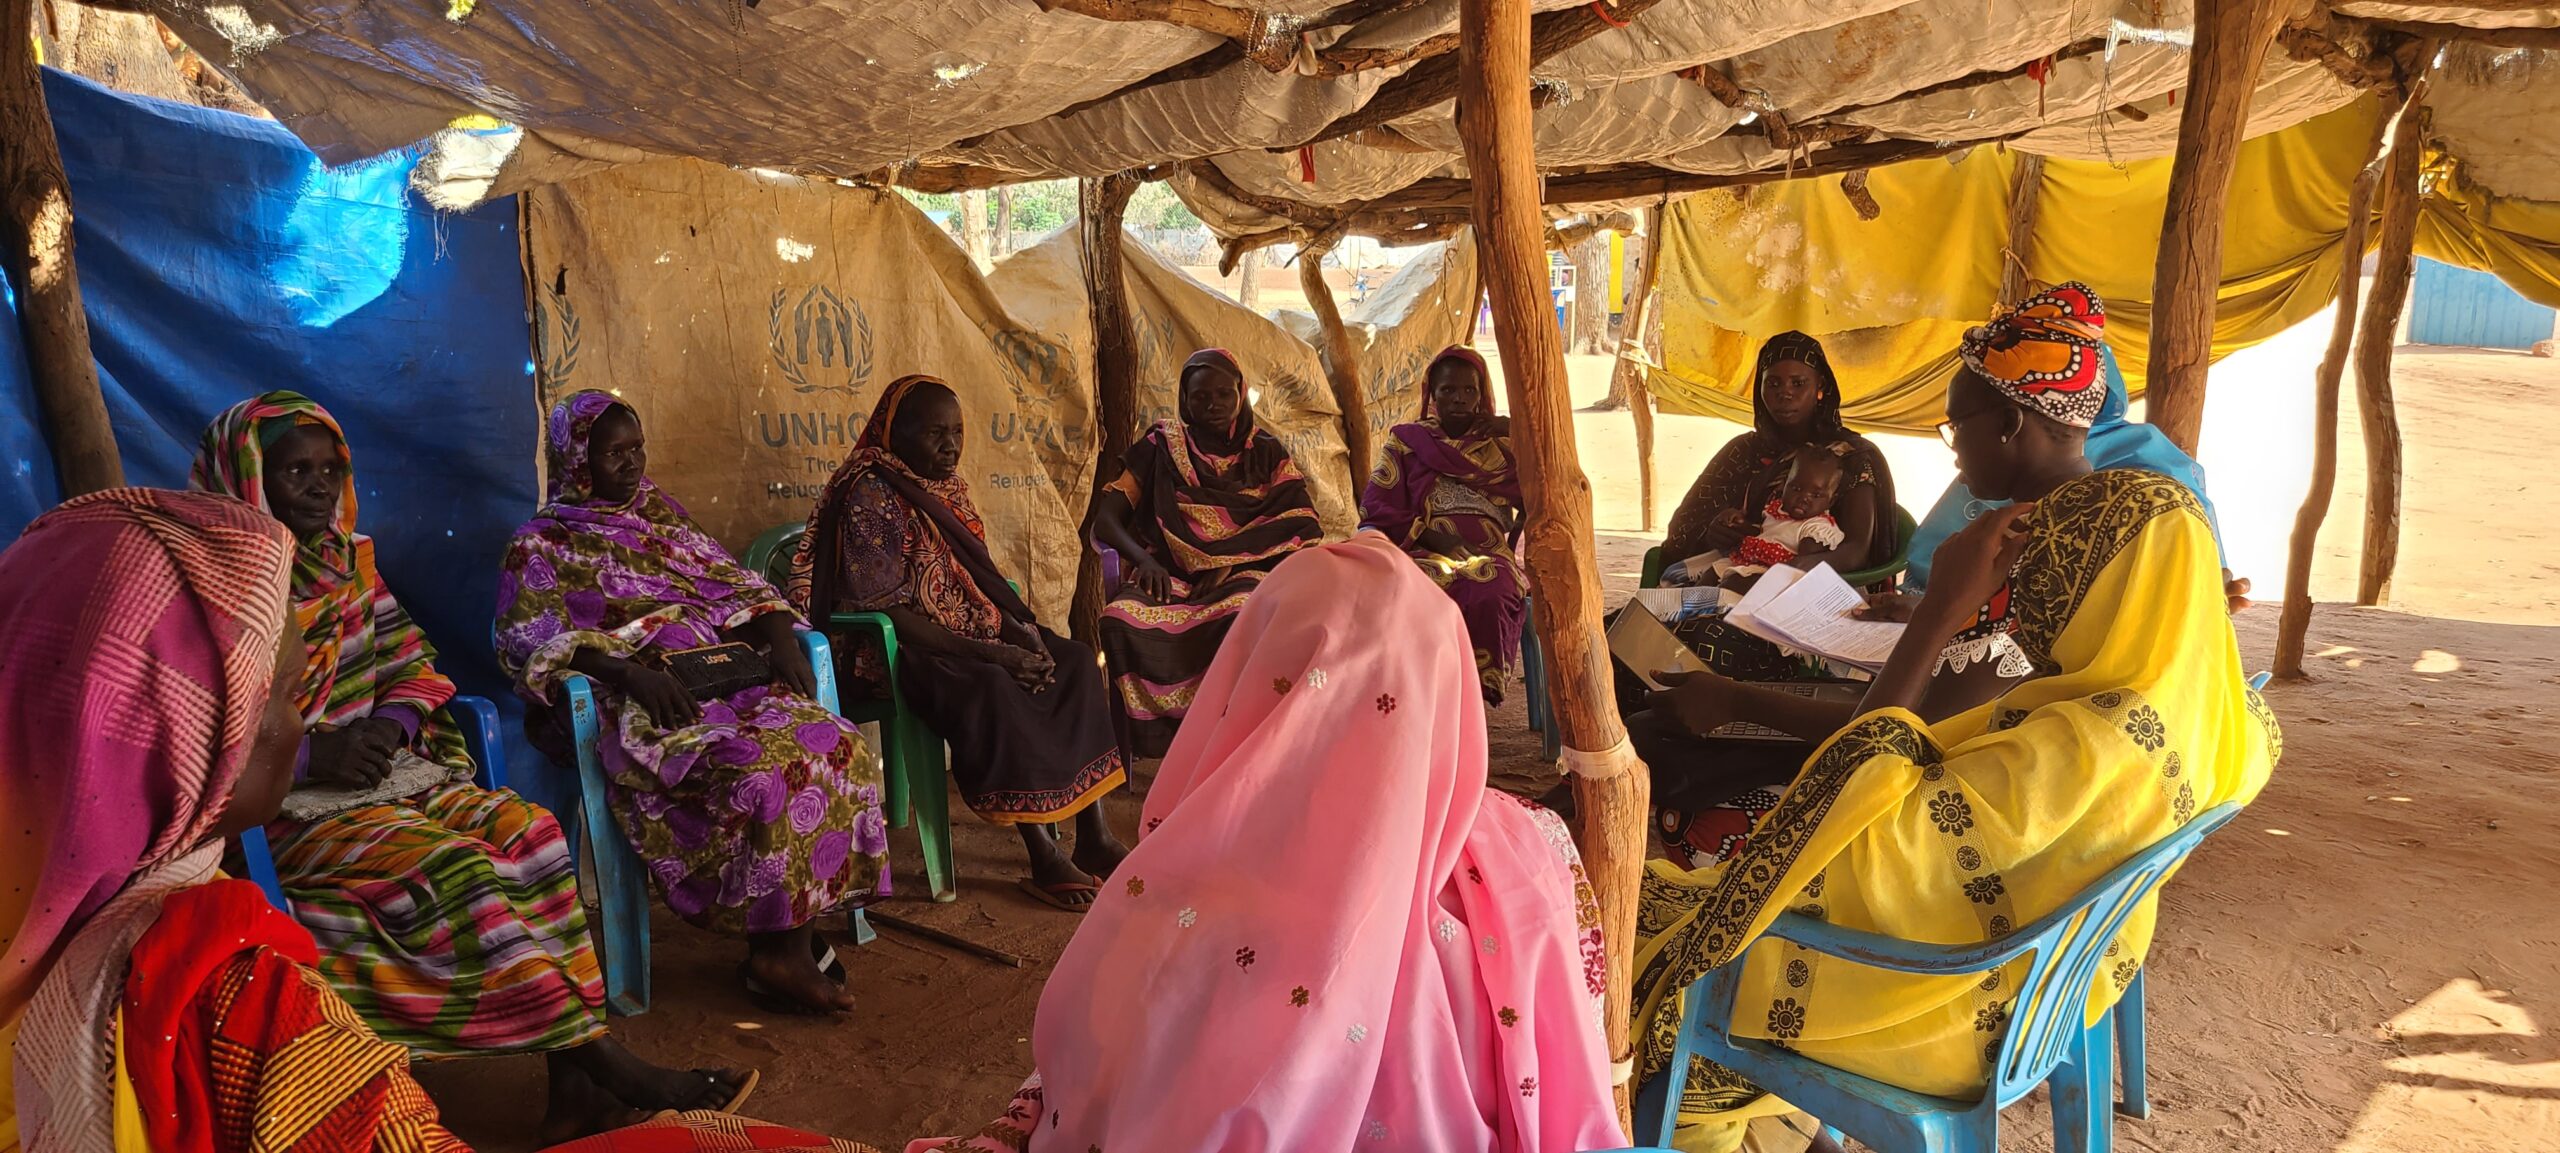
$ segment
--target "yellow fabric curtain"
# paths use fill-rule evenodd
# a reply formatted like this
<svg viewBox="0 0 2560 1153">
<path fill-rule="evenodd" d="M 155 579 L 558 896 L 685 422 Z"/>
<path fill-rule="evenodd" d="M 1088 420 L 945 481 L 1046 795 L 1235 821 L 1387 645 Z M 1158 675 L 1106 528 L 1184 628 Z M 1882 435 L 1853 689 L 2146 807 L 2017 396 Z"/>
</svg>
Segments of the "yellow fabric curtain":
<svg viewBox="0 0 2560 1153">
<path fill-rule="evenodd" d="M 1795 328 L 1822 338 L 1843 386 L 1845 416 L 1860 428 L 1923 432 L 1938 419 L 1957 337 L 1992 311 L 2006 251 L 2006 205 L 2018 155 L 1986 146 L 1954 162 L 1921 159 L 1873 171 L 1869 187 L 1884 212 L 1877 221 L 1859 221 L 1833 178 L 1756 186 L 1744 196 L 1712 191 L 1676 204 L 1667 217 L 1664 277 L 1665 361 L 1651 382 L 1667 410 L 1748 420 L 1751 355 L 1766 336 Z M 2348 193 L 2382 105 L 2367 99 L 2245 144 L 2233 173 L 2225 220 L 2225 266 L 2214 336 L 2216 358 L 2266 339 L 2328 307 L 2334 297 Z M 2083 280 L 2105 298 L 2108 339 L 2135 395 L 2143 390 L 2151 291 L 2170 161 L 2164 158 L 2116 164 L 2050 158 L 2044 165 L 2029 277 L 2040 282 Z M 2430 214 L 2439 235 L 2473 244 L 2478 256 L 2450 261 L 2501 272 L 2525 269 L 2560 291 L 2559 205 L 2483 204 L 2477 214 L 2492 225 L 2447 209 Z"/>
</svg>

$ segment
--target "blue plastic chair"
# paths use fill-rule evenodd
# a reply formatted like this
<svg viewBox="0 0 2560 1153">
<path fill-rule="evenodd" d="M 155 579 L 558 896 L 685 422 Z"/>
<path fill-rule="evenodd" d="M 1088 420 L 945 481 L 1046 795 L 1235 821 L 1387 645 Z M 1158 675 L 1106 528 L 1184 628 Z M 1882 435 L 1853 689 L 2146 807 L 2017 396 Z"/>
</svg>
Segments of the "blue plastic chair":
<svg viewBox="0 0 2560 1153">
<path fill-rule="evenodd" d="M 1560 755 L 1560 732 L 1555 720 L 1542 653 L 1536 630 L 1534 598 L 1525 601 L 1521 653 L 1528 728 L 1542 737 L 1542 754 L 1547 762 L 1556 762 Z"/>
<path fill-rule="evenodd" d="M 645 870 L 611 811 L 599 743 L 604 722 L 593 685 L 584 675 L 571 674 L 565 681 L 577 765 L 586 857 L 597 883 L 588 900 L 598 909 L 608 1004 L 615 1013 L 629 1017 L 645 1012 L 650 1005 L 649 941 L 649 893 Z M 804 630 L 798 634 L 816 677 L 816 701 L 840 715 L 835 672 L 829 644 L 823 634 Z M 861 910 L 855 909 L 849 919 L 857 943 L 868 943 L 874 935 Z"/>
<path fill-rule="evenodd" d="M 499 715 L 493 701 L 478 696 L 458 695 L 447 702 L 445 711 L 461 728 L 466 750 L 478 769 L 474 782 L 484 788 L 501 789 L 508 787 L 503 744 L 500 736 Z M 238 838 L 248 878 L 258 885 L 275 908 L 291 916 L 292 906 L 279 881 L 268 839 L 262 827 L 251 827 Z"/>
<path fill-rule="evenodd" d="M 2086 994 L 2110 943 L 2131 911 L 2208 835 L 2238 814 L 2238 803 L 2216 806 L 2092 884 L 2070 903 L 1998 941 L 1953 946 L 1907 942 L 1783 912 L 1765 934 L 1871 967 L 1914 974 L 1979 974 L 2031 955 L 2014 1002 L 2018 1015 L 2001 1039 L 1991 1082 L 1980 1101 L 1960 1101 L 1921 1094 L 1836 1069 L 1761 1040 L 1730 1037 L 1726 1031 L 1741 984 L 1742 958 L 1704 975 L 1690 989 L 1671 1064 L 1637 1096 L 1637 1136 L 1668 1147 L 1693 1055 L 1725 1067 L 1819 1118 L 1835 1136 L 1844 1131 L 1880 1153 L 1991 1153 L 1998 1148 L 1998 1111 L 2042 1084 L 2050 1085 L 2057 1153 L 2105 1153 L 2111 1146 L 2111 1115 L 2106 1103 L 2113 1080 L 2115 1012 L 2085 1026 Z M 2129 1095 L 2139 1094 L 2139 1027 L 2131 1045 Z"/>
</svg>

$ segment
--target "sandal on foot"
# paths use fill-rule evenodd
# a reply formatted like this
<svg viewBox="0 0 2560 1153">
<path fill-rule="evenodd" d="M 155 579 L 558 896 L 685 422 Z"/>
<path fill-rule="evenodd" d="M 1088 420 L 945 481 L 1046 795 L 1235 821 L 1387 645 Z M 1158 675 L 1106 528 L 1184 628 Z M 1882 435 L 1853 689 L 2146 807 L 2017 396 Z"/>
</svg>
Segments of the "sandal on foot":
<svg viewBox="0 0 2560 1153">
<path fill-rule="evenodd" d="M 723 1104 L 715 1111 L 726 1114 L 734 1114 L 752 1097 L 760 1083 L 760 1071 L 752 1067 L 744 1071 L 744 1075 L 731 1097 Z M 716 1083 L 718 1079 L 714 1070 L 696 1068 L 692 1071 Z"/>
<path fill-rule="evenodd" d="M 1017 886 L 1021 891 L 1044 904 L 1063 911 L 1078 914 L 1088 911 L 1093 897 L 1099 894 L 1099 886 L 1084 882 L 1061 882 L 1044 886 L 1029 877 L 1018 879 Z M 1079 893 L 1087 896 L 1086 902 L 1080 904 L 1068 902 L 1066 896 Z"/>
</svg>

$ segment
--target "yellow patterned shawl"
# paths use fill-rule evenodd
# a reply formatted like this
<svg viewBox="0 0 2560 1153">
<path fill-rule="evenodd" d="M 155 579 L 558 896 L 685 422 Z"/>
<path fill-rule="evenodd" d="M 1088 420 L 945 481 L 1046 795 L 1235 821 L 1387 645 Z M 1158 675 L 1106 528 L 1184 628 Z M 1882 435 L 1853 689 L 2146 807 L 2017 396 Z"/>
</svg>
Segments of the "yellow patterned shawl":
<svg viewBox="0 0 2560 1153">
<path fill-rule="evenodd" d="M 1931 726 L 1901 709 L 1868 714 L 1822 746 L 1734 861 L 1689 873 L 1652 861 L 1640 901 L 1636 1028 L 1645 1076 L 1657 1075 L 1669 1058 L 1684 990 L 1701 975 L 1736 958 L 1785 909 L 1902 939 L 1952 944 L 1995 939 L 2055 909 L 2096 879 L 2211 805 L 2255 797 L 2282 747 L 2271 712 L 2246 682 L 2225 602 L 2214 538 L 2191 493 L 2167 476 L 2104 470 L 2053 492 L 2029 519 L 2031 539 L 2011 581 L 2018 639 L 2047 674 L 2019 684 L 1993 703 Z M 1933 1095 L 1979 1097 L 2026 960 L 1987 978 L 1891 974 L 1774 940 L 1749 951 L 1731 1028 L 1735 1036 L 1772 1039 L 1833 1066 Z M 1741 1139 L 1742 1121 L 1785 1108 L 1739 1077 L 1714 1067 L 1697 1070 L 1681 1105 L 1683 1148 L 1730 1149 Z M 2133 911 L 2093 985 L 2091 1020 L 2111 1006 L 2138 969 L 2153 932 L 2155 900 Z"/>
</svg>

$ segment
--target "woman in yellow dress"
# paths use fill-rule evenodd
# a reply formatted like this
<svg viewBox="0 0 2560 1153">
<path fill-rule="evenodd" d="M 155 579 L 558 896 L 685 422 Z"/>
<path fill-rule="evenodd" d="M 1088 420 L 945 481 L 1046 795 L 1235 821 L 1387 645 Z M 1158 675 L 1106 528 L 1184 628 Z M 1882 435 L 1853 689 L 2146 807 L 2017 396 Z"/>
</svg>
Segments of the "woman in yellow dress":
<svg viewBox="0 0 2560 1153">
<path fill-rule="evenodd" d="M 1967 335 L 1943 430 L 1973 491 L 2018 502 L 1968 525 L 1940 550 L 1926 598 L 1894 606 L 1908 629 L 1854 718 L 1811 735 L 1830 734 L 1734 858 L 1690 873 L 1653 861 L 1640 902 L 1636 1024 L 1643 1077 L 1660 1075 L 1673 1047 L 1684 991 L 1705 972 L 1745 956 L 1731 1034 L 1772 1041 L 1834 1067 L 1935 1096 L 1979 1097 L 2008 1023 L 2025 959 L 1987 977 L 1891 974 L 1778 941 L 1744 952 L 1783 910 L 1903 939 L 1949 943 L 1995 940 L 2057 908 L 2107 872 L 2211 806 L 2255 797 L 2280 751 L 2280 735 L 2262 699 L 2245 684 L 2211 528 L 2187 488 L 2154 472 L 2089 470 L 2080 442 L 2104 392 L 2096 355 L 2103 313 L 2085 287 L 2065 284 Z M 1719 1153 L 1741 1147 L 1748 1122 L 1789 1108 L 1730 1070 L 1694 1067 L 1679 1108 L 1678 1146 Z M 2138 971 L 2152 935 L 2156 900 L 2146 900 L 2129 917 L 2093 985 L 2087 1013 L 2103 1014 Z M 1749 699 L 1725 682 L 1687 678 L 1654 701 L 1685 724 L 1710 726 Z"/>
</svg>

